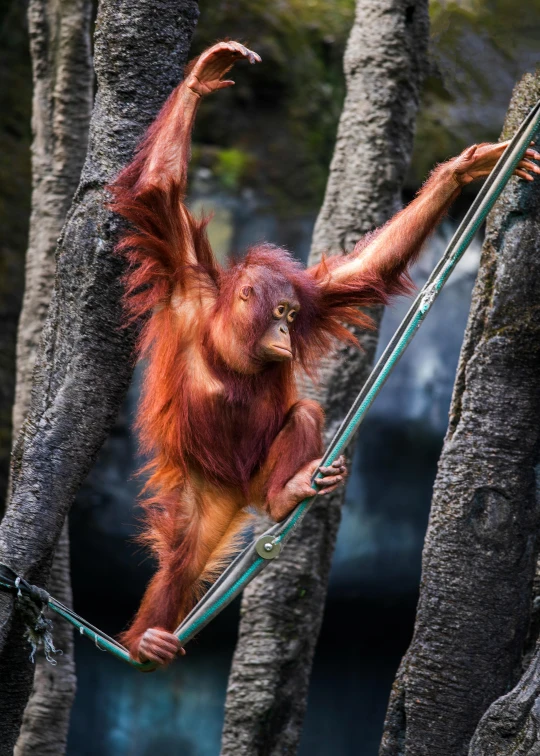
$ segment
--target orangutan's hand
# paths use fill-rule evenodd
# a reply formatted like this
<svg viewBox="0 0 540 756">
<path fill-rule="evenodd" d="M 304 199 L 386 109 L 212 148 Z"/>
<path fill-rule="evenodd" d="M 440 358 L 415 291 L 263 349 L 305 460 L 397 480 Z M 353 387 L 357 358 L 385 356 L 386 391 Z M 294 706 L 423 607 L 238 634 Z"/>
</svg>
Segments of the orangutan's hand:
<svg viewBox="0 0 540 756">
<path fill-rule="evenodd" d="M 477 179 L 488 176 L 508 145 L 510 140 L 494 144 L 486 143 L 471 146 L 447 164 L 452 173 L 453 180 L 461 187 L 466 185 Z M 523 158 L 514 171 L 515 175 L 529 181 L 534 181 L 534 174 L 540 174 L 540 167 L 531 160 L 540 160 L 540 153 L 530 147 L 525 153 Z"/>
<path fill-rule="evenodd" d="M 222 79 L 233 66 L 236 61 L 243 58 L 253 64 L 262 60 L 259 55 L 237 42 L 227 42 L 223 41 L 216 44 L 204 52 L 196 61 L 186 80 L 187 87 L 201 97 L 217 90 L 233 86 L 235 82 L 228 79 Z"/>
<path fill-rule="evenodd" d="M 269 512 L 274 520 L 281 521 L 302 501 L 315 495 L 324 495 L 330 493 L 345 482 L 348 472 L 343 454 L 331 466 L 318 468 L 322 460 L 318 459 L 309 463 L 296 473 L 286 484 L 282 490 L 269 501 L 268 506 Z M 323 477 L 317 479 L 318 492 L 314 490 L 311 484 L 312 475 L 318 470 Z"/>
<path fill-rule="evenodd" d="M 143 663 L 149 661 L 161 667 L 165 667 L 178 655 L 185 655 L 185 649 L 181 646 L 177 637 L 171 633 L 159 628 L 150 628 L 142 635 L 139 645 L 137 654 L 138 658 Z"/>
</svg>

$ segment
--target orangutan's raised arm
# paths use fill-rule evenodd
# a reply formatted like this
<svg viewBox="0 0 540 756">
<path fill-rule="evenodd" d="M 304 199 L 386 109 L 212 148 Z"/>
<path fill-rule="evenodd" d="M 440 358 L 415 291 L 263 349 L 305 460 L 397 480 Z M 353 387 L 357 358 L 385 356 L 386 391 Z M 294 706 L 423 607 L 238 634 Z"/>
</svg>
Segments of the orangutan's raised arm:
<svg viewBox="0 0 540 756">
<path fill-rule="evenodd" d="M 188 66 L 185 80 L 173 91 L 156 119 L 147 132 L 132 161 L 108 187 L 112 197 L 110 208 L 130 222 L 131 230 L 124 234 L 116 249 L 128 258 L 131 270 L 126 278 L 126 300 L 132 317 L 137 318 L 169 302 L 175 293 L 184 294 L 189 287 L 194 299 L 206 298 L 217 275 L 217 267 L 206 234 L 207 218 L 195 219 L 184 204 L 187 185 L 187 171 L 190 152 L 191 133 L 198 105 L 202 96 L 235 84 L 222 78 L 238 59 L 245 58 L 254 64 L 260 57 L 237 42 L 220 42 L 208 49 Z"/>
<path fill-rule="evenodd" d="M 219 42 L 207 50 L 187 66 L 185 78 L 170 95 L 158 116 L 149 129 L 132 162 L 120 175 L 113 185 L 129 185 L 134 193 L 139 194 L 150 186 L 167 189 L 173 184 L 184 194 L 187 184 L 187 170 L 190 154 L 191 134 L 198 106 L 202 97 L 212 92 L 234 85 L 234 81 L 222 79 L 236 61 L 245 58 L 251 63 L 259 62 L 261 57 L 237 42 Z"/>
<path fill-rule="evenodd" d="M 191 133 L 198 105 L 202 97 L 215 91 L 235 85 L 234 81 L 222 79 L 238 59 L 246 58 L 251 63 L 259 62 L 261 57 L 237 42 L 220 42 L 207 50 L 188 66 L 185 79 L 175 90 L 170 97 L 157 120 L 148 133 L 148 153 L 139 179 L 140 183 L 167 184 L 170 180 L 177 184 L 185 191 L 187 180 L 187 166 L 189 161 Z"/>
</svg>

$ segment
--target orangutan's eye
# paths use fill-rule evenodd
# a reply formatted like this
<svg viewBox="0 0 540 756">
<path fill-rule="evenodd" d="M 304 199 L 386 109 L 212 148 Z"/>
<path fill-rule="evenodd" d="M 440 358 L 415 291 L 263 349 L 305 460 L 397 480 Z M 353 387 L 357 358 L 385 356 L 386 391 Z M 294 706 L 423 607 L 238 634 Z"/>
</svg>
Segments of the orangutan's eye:
<svg viewBox="0 0 540 756">
<path fill-rule="evenodd" d="M 248 299 L 253 290 L 251 286 L 246 285 L 242 287 L 239 294 L 241 299 L 246 300 Z"/>
<path fill-rule="evenodd" d="M 274 309 L 273 313 L 273 317 L 276 319 L 280 319 L 282 318 L 284 314 L 286 309 L 285 305 L 281 304 Z"/>
<path fill-rule="evenodd" d="M 287 321 L 290 323 L 292 323 L 295 319 L 297 315 L 297 311 L 293 310 L 290 310 L 287 316 Z"/>
</svg>

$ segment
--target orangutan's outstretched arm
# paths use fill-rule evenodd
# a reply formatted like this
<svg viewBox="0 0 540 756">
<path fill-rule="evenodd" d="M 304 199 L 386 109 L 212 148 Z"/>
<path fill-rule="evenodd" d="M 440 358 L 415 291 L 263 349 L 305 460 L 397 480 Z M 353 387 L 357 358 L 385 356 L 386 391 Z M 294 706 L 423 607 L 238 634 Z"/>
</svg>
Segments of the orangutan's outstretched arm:
<svg viewBox="0 0 540 756">
<path fill-rule="evenodd" d="M 458 196 L 463 186 L 490 173 L 509 142 L 503 143 L 474 145 L 455 158 L 438 166 L 432 173 L 414 200 L 374 234 L 372 240 L 366 245 L 365 240 L 360 242 L 352 253 L 344 257 L 334 257 L 321 265 L 327 265 L 327 277 L 322 276 L 320 266 L 314 266 L 311 273 L 330 286 L 334 285 L 338 287 L 357 284 L 379 287 L 382 299 L 407 287 L 407 281 L 400 281 L 410 263 L 414 261 L 428 235 L 432 232 L 451 204 Z M 540 168 L 530 160 L 540 158 L 540 154 L 529 148 L 515 172 L 519 176 L 527 180 L 533 180 L 531 173 L 540 174 Z"/>
</svg>

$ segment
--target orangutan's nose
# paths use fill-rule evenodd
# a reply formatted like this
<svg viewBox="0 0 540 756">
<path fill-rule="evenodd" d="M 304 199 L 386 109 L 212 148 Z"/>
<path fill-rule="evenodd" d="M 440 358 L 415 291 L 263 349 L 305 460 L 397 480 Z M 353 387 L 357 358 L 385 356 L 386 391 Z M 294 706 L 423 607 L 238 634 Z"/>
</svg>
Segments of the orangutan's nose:
<svg viewBox="0 0 540 756">
<path fill-rule="evenodd" d="M 286 334 L 288 333 L 288 329 L 286 325 L 282 324 L 279 329 L 281 333 Z"/>
</svg>

